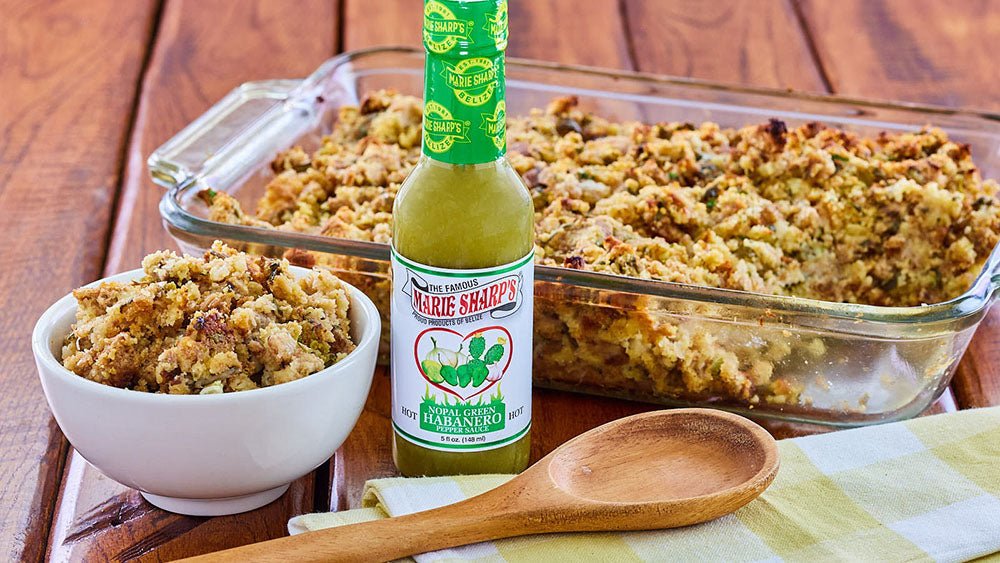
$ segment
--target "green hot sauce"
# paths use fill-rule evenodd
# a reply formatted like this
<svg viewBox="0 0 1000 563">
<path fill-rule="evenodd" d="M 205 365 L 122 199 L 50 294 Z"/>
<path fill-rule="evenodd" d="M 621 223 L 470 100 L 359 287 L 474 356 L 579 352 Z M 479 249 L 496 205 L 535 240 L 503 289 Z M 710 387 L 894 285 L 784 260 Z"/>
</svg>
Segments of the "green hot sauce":
<svg viewBox="0 0 1000 563">
<path fill-rule="evenodd" d="M 394 460 L 403 475 L 434 475 L 519 472 L 527 466 L 530 444 L 533 205 L 520 178 L 506 159 L 504 52 L 507 41 L 507 0 L 425 0 L 423 35 L 426 52 L 422 158 L 400 189 L 394 205 L 392 329 Z"/>
</svg>

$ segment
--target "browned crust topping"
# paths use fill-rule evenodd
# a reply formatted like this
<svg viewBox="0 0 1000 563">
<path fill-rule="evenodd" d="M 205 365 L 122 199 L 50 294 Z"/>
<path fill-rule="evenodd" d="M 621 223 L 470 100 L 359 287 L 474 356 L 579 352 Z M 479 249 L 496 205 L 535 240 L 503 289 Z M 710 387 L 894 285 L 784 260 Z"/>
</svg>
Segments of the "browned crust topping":
<svg viewBox="0 0 1000 563">
<path fill-rule="evenodd" d="M 966 291 L 999 239 L 1000 215 L 997 183 L 981 180 L 967 146 L 953 142 L 938 128 L 866 137 L 814 123 L 792 126 L 779 120 L 728 130 L 715 124 L 615 122 L 583 110 L 575 97 L 553 99 L 548 108 L 508 120 L 509 157 L 535 200 L 537 263 L 637 277 L 834 301 L 904 306 L 943 301 Z M 538 284 L 535 307 L 535 377 L 539 382 L 643 397 L 809 406 L 808 386 L 830 365 L 853 353 L 845 340 L 757 324 L 751 327 L 703 320 L 701 310 L 674 316 L 638 296 L 622 294 L 591 295 L 576 287 Z M 360 107 L 344 107 L 332 132 L 312 154 L 296 146 L 275 158 L 276 174 L 251 217 L 226 193 L 209 197 L 213 220 L 384 243 L 391 239 L 391 206 L 400 184 L 419 158 L 421 103 L 415 98 L 380 90 L 369 95 Z M 390 282 L 367 261 L 295 250 L 287 257 L 295 262 L 333 267 L 365 290 L 387 313 Z M 940 362 L 927 359 L 928 378 L 939 372 Z M 866 394 L 843 409 L 865 409 Z"/>
<path fill-rule="evenodd" d="M 61 356 L 65 367 L 81 376 L 107 385 L 144 391 L 179 394 L 230 392 L 269 386 L 305 377 L 339 361 L 356 347 L 349 336 L 349 300 L 345 286 L 330 272 L 321 269 L 299 279 L 290 274 L 288 261 L 242 254 L 218 242 L 200 259 L 161 250 L 143 259 L 144 277 L 130 283 L 108 282 L 73 292 L 79 303 L 76 322 L 66 339 Z"/>
<path fill-rule="evenodd" d="M 714 124 L 614 122 L 580 109 L 574 97 L 554 99 L 547 110 L 509 120 L 509 158 L 521 174 L 536 203 L 536 262 L 636 277 L 844 302 L 905 306 L 943 301 L 965 292 L 998 240 L 1000 221 L 996 182 L 982 181 L 966 146 L 950 141 L 943 131 L 931 128 L 867 138 L 812 122 L 794 128 L 775 118 L 761 125 L 725 130 Z M 380 90 L 367 96 L 360 107 L 344 107 L 333 131 L 312 155 L 297 146 L 279 155 L 273 163 L 276 174 L 253 216 L 244 215 L 236 201 L 222 193 L 211 199 L 213 220 L 380 242 L 390 241 L 392 203 L 397 189 L 418 158 L 421 103 L 415 98 Z"/>
</svg>

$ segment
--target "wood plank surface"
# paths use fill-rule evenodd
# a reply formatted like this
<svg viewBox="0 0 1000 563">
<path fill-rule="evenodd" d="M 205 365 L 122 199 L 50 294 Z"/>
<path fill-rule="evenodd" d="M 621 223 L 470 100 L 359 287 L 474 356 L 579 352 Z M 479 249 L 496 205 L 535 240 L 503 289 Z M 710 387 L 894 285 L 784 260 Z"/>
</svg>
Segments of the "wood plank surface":
<svg viewBox="0 0 1000 563">
<path fill-rule="evenodd" d="M 808 43 L 790 3 L 786 0 L 756 0 L 752 2 L 733 0 L 706 2 L 698 0 L 622 0 L 631 39 L 630 43 L 638 69 L 646 72 L 697 78 L 735 84 L 825 92 L 827 88 L 809 50 Z"/>
<path fill-rule="evenodd" d="M 145 161 L 154 150 L 241 83 L 253 80 L 304 77 L 337 51 L 338 2 L 325 0 L 258 0 L 239 2 L 220 0 L 169 0 L 164 11 L 151 62 L 143 83 L 143 91 L 129 148 L 121 199 L 109 251 L 106 274 L 135 268 L 150 250 L 176 247 L 163 228 L 157 207 L 164 190 L 151 182 Z"/>
<path fill-rule="evenodd" d="M 29 341 L 34 322 L 46 307 L 75 287 L 100 275 L 130 118 L 156 9 L 153 0 L 121 4 L 112 0 L 41 3 L 0 0 L 0 194 L 0 352 L 0 512 L 0 560 L 41 561 L 67 446 L 48 410 L 37 377 Z"/>
<path fill-rule="evenodd" d="M 152 250 L 177 247 L 162 228 L 157 207 L 163 189 L 151 184 L 144 160 L 156 148 L 235 87 L 248 80 L 305 76 L 337 50 L 338 3 L 321 0 L 246 1 L 237 3 L 220 0 L 169 0 L 163 9 L 128 148 L 121 197 L 105 270 L 107 274 L 137 267 L 142 257 Z M 288 517 L 313 509 L 313 475 L 297 481 L 281 499 L 259 510 L 236 516 L 209 519 L 182 517 L 153 508 L 134 492 L 105 478 L 77 455 L 69 456 L 58 502 L 58 511 L 50 539 L 50 549 L 54 560 L 170 559 L 284 535 Z"/>
<path fill-rule="evenodd" d="M 909 101 L 956 107 L 973 107 L 993 111 L 1000 111 L 1000 68 L 995 64 L 994 51 L 1000 39 L 1000 0 L 971 0 L 959 2 L 943 2 L 939 0 L 796 0 L 821 63 L 834 91 L 845 95 Z"/>
<path fill-rule="evenodd" d="M 580 3 L 563 0 L 509 0 L 510 39 L 507 56 L 530 58 L 567 63 L 618 68 L 631 68 L 632 64 L 621 16 L 620 4 L 615 0 L 589 0 L 584 11 L 580 9 Z M 420 26 L 422 19 L 422 2 L 411 0 L 345 0 L 344 49 L 349 50 L 381 45 L 421 46 Z"/>
<path fill-rule="evenodd" d="M 563 0 L 512 0 L 509 4 L 509 41 L 507 56 L 553 61 L 562 63 L 626 69 L 636 68 L 628 47 L 627 33 L 619 2 L 611 0 L 590 0 L 584 4 Z"/>
<path fill-rule="evenodd" d="M 158 509 L 144 500 L 138 491 L 124 487 L 106 477 L 87 463 L 77 453 L 71 452 L 65 474 L 66 485 L 61 492 L 58 510 L 52 524 L 53 541 L 48 556 L 51 561 L 128 561 L 167 561 L 285 535 L 287 519 L 292 515 L 312 511 L 314 491 L 312 479 L 299 479 L 281 499 L 261 509 L 242 514 L 213 518 L 181 516 Z"/>
<path fill-rule="evenodd" d="M 398 45 L 419 47 L 421 43 L 421 26 L 423 10 L 423 2 L 408 0 L 343 0 L 344 26 L 343 31 L 343 50 L 353 50 L 368 47 L 387 45 Z"/>
<path fill-rule="evenodd" d="M 825 74 L 836 92 L 852 96 L 909 101 L 956 107 L 973 107 L 995 112 L 1000 110 L 1000 69 L 993 60 L 994 47 L 1000 40 L 1000 0 L 981 0 L 962 2 L 943 2 L 932 0 L 845 0 L 833 3 L 820 0 L 798 0 L 801 13 Z M 952 384 L 959 409 L 1000 404 L 1000 308 L 994 308 L 979 328 L 960 365 Z"/>
<path fill-rule="evenodd" d="M 0 539 L 12 558 L 42 559 L 47 535 L 52 560 L 166 560 L 284 535 L 286 518 L 306 511 L 357 507 L 364 480 L 396 473 L 391 458 L 389 375 L 380 367 L 362 418 L 326 473 L 299 479 L 281 499 L 257 511 L 223 518 L 188 518 L 157 510 L 132 491 L 109 480 L 73 453 L 62 463 L 66 448 L 43 403 L 24 338 L 24 323 L 33 321 L 44 306 L 72 287 L 101 275 L 135 267 L 150 250 L 176 247 L 162 228 L 156 206 L 163 192 L 149 181 L 144 161 L 150 152 L 241 82 L 257 79 L 304 76 L 335 51 L 382 44 L 419 45 L 419 0 L 259 0 L 233 3 L 222 0 L 166 0 L 157 26 L 154 2 L 47 4 L 43 10 L 10 0 L 0 0 L 0 83 L 5 84 L 0 112 L 0 221 L 5 225 L 0 275 L 1 338 L 0 403 L 0 470 L 16 478 L 0 486 Z M 723 82 L 893 98 L 990 106 L 996 103 L 996 70 L 987 61 L 1000 27 L 993 19 L 999 0 L 945 9 L 928 0 L 901 2 L 781 0 L 699 2 L 687 0 L 510 0 L 511 40 L 508 55 L 702 78 Z M 537 459 L 569 438 L 605 422 L 658 406 L 536 389 L 532 457 Z M 994 313 L 974 341 L 954 385 L 962 407 L 1000 402 L 1000 318 Z M 822 430 L 801 425 L 765 423 L 774 435 L 784 437 Z M 144 53 L 152 49 L 129 139 L 127 133 Z M 928 26 L 911 14 L 930 13 L 940 25 Z M 949 393 L 931 411 L 954 409 Z M 112 230 L 108 227 L 118 185 L 121 191 Z M 7 104 L 9 78 L 15 78 L 14 105 Z M 38 261 L 38 256 L 69 256 L 71 260 Z M 53 30 L 60 32 L 60 42 L 47 41 Z M 975 92 L 975 76 L 981 77 L 983 92 Z"/>
</svg>

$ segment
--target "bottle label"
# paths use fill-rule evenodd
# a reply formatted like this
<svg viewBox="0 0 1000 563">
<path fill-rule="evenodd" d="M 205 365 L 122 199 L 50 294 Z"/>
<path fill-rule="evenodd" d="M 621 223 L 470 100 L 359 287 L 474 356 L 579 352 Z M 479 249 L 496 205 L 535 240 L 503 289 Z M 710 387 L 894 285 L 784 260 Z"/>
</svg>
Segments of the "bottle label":
<svg viewBox="0 0 1000 563">
<path fill-rule="evenodd" d="M 463 270 L 442 269 L 420 264 L 402 257 L 393 249 L 392 256 L 391 343 L 392 365 L 392 419 L 394 428 L 401 437 L 423 447 L 444 451 L 471 452 L 493 449 L 516 441 L 529 430 L 531 418 L 531 384 L 533 292 L 533 252 L 515 262 L 489 269 Z"/>
</svg>

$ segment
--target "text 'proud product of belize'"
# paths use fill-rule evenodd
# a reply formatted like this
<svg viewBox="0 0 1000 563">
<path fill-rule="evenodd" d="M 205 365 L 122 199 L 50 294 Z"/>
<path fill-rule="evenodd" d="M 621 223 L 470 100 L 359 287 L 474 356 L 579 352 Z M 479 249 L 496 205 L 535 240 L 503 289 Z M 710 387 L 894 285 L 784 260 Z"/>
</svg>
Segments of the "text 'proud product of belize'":
<svg viewBox="0 0 1000 563">
<path fill-rule="evenodd" d="M 392 264 L 392 413 L 395 463 L 404 475 L 430 475 L 519 472 L 527 466 L 531 420 L 531 387 L 533 264 L 533 208 L 529 194 L 506 158 L 504 52 L 507 42 L 507 0 L 425 0 L 423 38 L 426 51 L 422 158 L 400 189 L 394 204 Z"/>
</svg>

